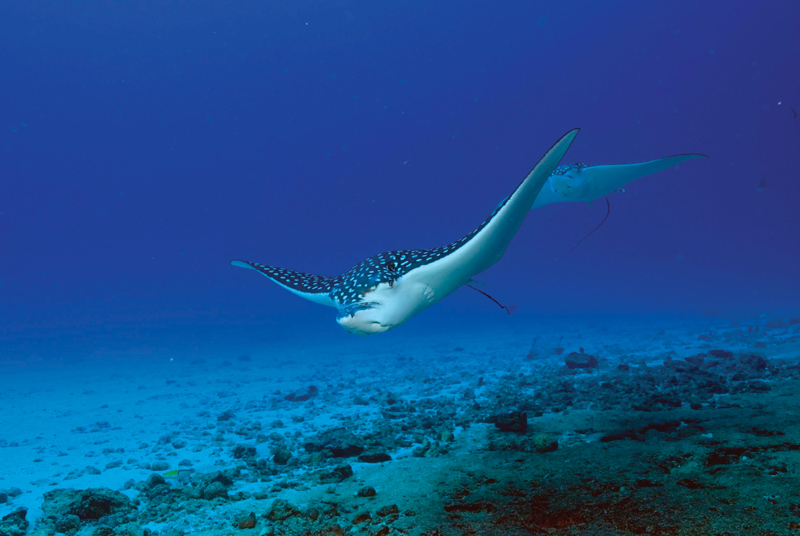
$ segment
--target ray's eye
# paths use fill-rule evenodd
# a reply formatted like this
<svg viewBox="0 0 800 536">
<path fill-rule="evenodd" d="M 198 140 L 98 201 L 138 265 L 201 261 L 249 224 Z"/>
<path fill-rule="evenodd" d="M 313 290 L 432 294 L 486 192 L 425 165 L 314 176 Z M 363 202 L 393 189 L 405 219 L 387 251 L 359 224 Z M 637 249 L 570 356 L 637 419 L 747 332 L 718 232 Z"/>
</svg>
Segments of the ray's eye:
<svg viewBox="0 0 800 536">
<path fill-rule="evenodd" d="M 387 271 L 391 273 L 395 273 L 397 269 L 397 265 L 395 262 L 391 261 L 391 262 L 387 263 L 386 267 Z M 389 288 L 393 288 L 395 281 L 394 279 L 390 279 L 388 282 Z"/>
</svg>

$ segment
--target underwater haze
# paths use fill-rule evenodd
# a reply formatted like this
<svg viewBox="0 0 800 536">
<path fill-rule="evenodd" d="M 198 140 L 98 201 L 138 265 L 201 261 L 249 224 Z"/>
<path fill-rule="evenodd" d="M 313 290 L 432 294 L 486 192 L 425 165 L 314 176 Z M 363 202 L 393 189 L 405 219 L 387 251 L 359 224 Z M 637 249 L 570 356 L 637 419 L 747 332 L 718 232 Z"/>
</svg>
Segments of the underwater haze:
<svg viewBox="0 0 800 536">
<path fill-rule="evenodd" d="M 327 276 L 341 274 L 365 258 L 387 250 L 427 248 L 452 242 L 473 230 L 514 187 L 558 137 L 575 126 L 582 129 L 564 163 L 611 164 L 644 161 L 680 153 L 701 153 L 709 156 L 642 179 L 610 197 L 611 214 L 606 224 L 569 255 L 569 249 L 605 217 L 605 203 L 554 204 L 531 213 L 501 262 L 480 277 L 497 300 L 518 306 L 518 315 L 677 314 L 759 314 L 792 309 L 800 302 L 800 263 L 797 166 L 800 153 L 800 48 L 795 28 L 800 6 L 789 1 L 761 6 L 745 2 L 677 2 L 659 6 L 638 2 L 402 2 L 252 2 L 8 3 L 2 7 L 3 93 L 0 271 L 4 347 L 17 354 L 58 352 L 60 343 L 92 330 L 158 338 L 178 333 L 204 344 L 292 331 L 342 338 L 332 313 L 228 264 L 235 257 Z M 502 309 L 466 288 L 406 325 L 505 321 Z"/>
</svg>

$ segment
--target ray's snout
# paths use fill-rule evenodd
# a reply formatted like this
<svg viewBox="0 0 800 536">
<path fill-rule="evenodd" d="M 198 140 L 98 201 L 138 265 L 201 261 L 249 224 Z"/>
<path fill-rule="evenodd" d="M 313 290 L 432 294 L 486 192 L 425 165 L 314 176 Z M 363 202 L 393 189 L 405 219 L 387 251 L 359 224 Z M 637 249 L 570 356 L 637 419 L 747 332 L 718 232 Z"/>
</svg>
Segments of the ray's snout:
<svg viewBox="0 0 800 536">
<path fill-rule="evenodd" d="M 378 321 L 371 318 L 367 310 L 361 310 L 349 315 L 337 315 L 337 323 L 350 333 L 362 336 L 386 332 L 394 327 L 385 325 Z"/>
</svg>

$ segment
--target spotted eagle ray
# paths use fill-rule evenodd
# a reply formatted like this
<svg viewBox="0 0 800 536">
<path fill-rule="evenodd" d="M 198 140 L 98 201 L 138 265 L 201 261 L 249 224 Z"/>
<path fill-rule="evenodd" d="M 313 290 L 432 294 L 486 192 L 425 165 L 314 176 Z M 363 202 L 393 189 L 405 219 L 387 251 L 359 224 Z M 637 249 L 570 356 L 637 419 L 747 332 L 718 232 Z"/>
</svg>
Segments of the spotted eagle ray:
<svg viewBox="0 0 800 536">
<path fill-rule="evenodd" d="M 603 225 L 610 215 L 610 205 L 607 195 L 613 192 L 624 192 L 623 186 L 639 178 L 668 169 L 688 160 L 707 157 L 701 154 L 683 154 L 639 163 L 591 166 L 583 163 L 559 166 L 553 172 L 535 201 L 532 208 L 538 208 L 551 203 L 585 201 L 591 206 L 594 200 L 604 196 L 608 208 L 606 215 L 598 225 L 570 249 L 569 254 Z"/>
<path fill-rule="evenodd" d="M 617 191 L 627 184 L 639 178 L 668 169 L 688 160 L 708 157 L 701 154 L 683 154 L 639 163 L 608 165 L 589 165 L 585 164 L 563 165 L 556 168 L 548 179 L 546 184 L 536 198 L 532 208 L 539 208 L 550 203 L 584 201 L 590 204 L 596 199 Z"/>
<path fill-rule="evenodd" d="M 230 261 L 233 266 L 256 270 L 287 290 L 316 303 L 336 307 L 338 311 L 336 320 L 346 331 L 363 336 L 387 331 L 402 325 L 418 313 L 441 300 L 499 261 L 521 225 L 543 187 L 578 133 L 574 128 L 553 145 L 516 189 L 498 205 L 485 221 L 473 231 L 458 241 L 437 248 L 386 252 L 366 259 L 343 274 L 335 277 L 327 277 L 240 260 Z"/>
</svg>

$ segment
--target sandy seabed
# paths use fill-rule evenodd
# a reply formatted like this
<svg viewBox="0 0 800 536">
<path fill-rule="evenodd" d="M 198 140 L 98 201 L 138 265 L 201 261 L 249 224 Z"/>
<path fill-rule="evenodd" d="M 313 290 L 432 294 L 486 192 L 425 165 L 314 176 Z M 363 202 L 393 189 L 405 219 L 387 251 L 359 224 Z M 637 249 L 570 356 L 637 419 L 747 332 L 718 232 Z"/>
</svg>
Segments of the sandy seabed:
<svg viewBox="0 0 800 536">
<path fill-rule="evenodd" d="M 337 343 L 306 342 L 210 358 L 187 357 L 0 364 L 0 534 L 162 535 L 193 534 L 323 535 L 480 535 L 484 534 L 627 535 L 800 535 L 800 321 L 788 317 L 727 320 L 598 323 L 515 331 L 453 332 L 362 352 L 349 338 Z"/>
</svg>

